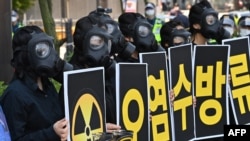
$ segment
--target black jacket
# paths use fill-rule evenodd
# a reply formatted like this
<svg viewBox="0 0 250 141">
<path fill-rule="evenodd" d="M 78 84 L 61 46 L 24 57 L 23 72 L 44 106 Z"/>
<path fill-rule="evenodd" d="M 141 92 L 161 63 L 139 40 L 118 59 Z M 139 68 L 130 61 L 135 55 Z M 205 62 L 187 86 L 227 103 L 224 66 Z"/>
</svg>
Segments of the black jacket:
<svg viewBox="0 0 250 141">
<path fill-rule="evenodd" d="M 13 141 L 27 141 L 31 140 L 42 141 L 60 141 L 59 136 L 55 132 L 53 128 L 53 124 L 64 117 L 63 110 L 61 109 L 58 97 L 58 94 L 53 84 L 47 79 L 43 79 L 44 89 L 43 91 L 40 90 L 34 80 L 30 79 L 32 78 L 25 74 L 22 80 L 16 77 L 12 80 L 8 87 L 1 98 L 1 104 L 6 117 L 7 123 L 10 131 L 11 137 Z"/>
</svg>

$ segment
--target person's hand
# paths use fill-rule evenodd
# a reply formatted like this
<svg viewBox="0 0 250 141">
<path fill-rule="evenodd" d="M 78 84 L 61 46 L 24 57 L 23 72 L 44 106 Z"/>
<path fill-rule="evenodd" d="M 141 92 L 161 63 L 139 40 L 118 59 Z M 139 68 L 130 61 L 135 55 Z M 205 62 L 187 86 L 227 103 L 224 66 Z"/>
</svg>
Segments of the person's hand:
<svg viewBox="0 0 250 141">
<path fill-rule="evenodd" d="M 151 110 L 149 108 L 149 118 L 151 122 L 152 119 Z"/>
<path fill-rule="evenodd" d="M 175 94 L 173 89 L 172 88 L 169 92 L 169 96 L 172 108 L 174 105 Z"/>
<path fill-rule="evenodd" d="M 55 123 L 54 122 L 53 128 L 56 133 L 61 139 L 61 141 L 65 141 L 67 140 L 68 132 L 68 121 L 64 118 L 60 120 Z"/>
<path fill-rule="evenodd" d="M 228 76 L 228 82 L 230 85 L 230 83 L 232 79 L 230 73 Z"/>
<path fill-rule="evenodd" d="M 110 133 L 111 133 L 116 130 L 120 130 L 122 128 L 120 126 L 112 123 L 106 123 L 106 127 L 107 131 L 105 132 Z"/>
<path fill-rule="evenodd" d="M 196 104 L 197 100 L 195 96 L 193 96 L 193 106 L 196 107 Z"/>
</svg>

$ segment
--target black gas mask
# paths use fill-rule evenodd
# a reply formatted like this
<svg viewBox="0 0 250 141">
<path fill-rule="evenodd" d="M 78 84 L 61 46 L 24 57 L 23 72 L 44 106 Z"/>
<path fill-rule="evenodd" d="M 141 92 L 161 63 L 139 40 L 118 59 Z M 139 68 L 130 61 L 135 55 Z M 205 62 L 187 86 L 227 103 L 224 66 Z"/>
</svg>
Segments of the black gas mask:
<svg viewBox="0 0 250 141">
<path fill-rule="evenodd" d="M 136 45 L 136 49 L 139 53 L 142 52 L 147 52 L 160 51 L 164 51 L 164 48 L 158 46 L 157 42 L 156 42 L 154 34 L 152 32 L 152 26 L 145 20 L 147 19 L 142 19 L 141 17 L 137 17 L 137 18 L 136 22 L 132 25 L 128 25 L 129 30 L 131 31 L 131 35 L 132 35 L 134 42 L 135 47 Z"/>
<path fill-rule="evenodd" d="M 82 47 L 80 57 L 81 61 L 84 61 L 89 67 L 104 66 L 108 66 L 110 62 L 110 54 L 109 56 L 111 49 L 111 41 L 112 37 L 110 34 L 109 35 L 105 29 L 101 28 L 96 25 L 94 25 L 87 33 L 82 43 Z"/>
<path fill-rule="evenodd" d="M 111 53 L 112 55 L 118 53 L 118 55 L 124 58 L 130 58 L 132 54 L 135 50 L 136 47 L 131 43 L 126 41 L 120 30 L 117 22 L 109 20 L 105 21 L 107 22 L 104 22 L 107 28 L 108 33 L 112 35 L 113 39 L 112 40 L 112 44 Z"/>
<path fill-rule="evenodd" d="M 202 17 L 201 24 L 201 32 L 204 37 L 209 38 L 214 38 L 216 35 L 217 31 L 218 31 L 221 24 L 220 23 L 218 19 L 218 13 L 211 8 L 207 8 L 209 9 L 205 9 L 201 16 Z"/>
<path fill-rule="evenodd" d="M 174 28 L 171 34 L 171 38 L 170 41 L 169 46 L 174 46 L 183 44 L 190 43 L 191 39 L 191 33 L 187 31 L 184 29 L 178 29 Z"/>
<path fill-rule="evenodd" d="M 30 65 L 35 71 L 37 75 L 42 76 L 52 77 L 58 74 L 58 72 L 63 71 L 65 71 L 60 69 L 70 70 L 72 69 L 72 65 L 68 64 L 65 65 L 65 62 L 62 60 L 60 58 L 54 47 L 53 40 L 53 38 L 49 36 L 44 33 L 31 33 L 32 37 L 28 43 L 27 47 L 28 51 L 28 56 L 30 64 Z"/>
<path fill-rule="evenodd" d="M 202 19 L 200 24 L 201 26 L 201 27 L 200 31 L 203 36 L 208 39 L 212 38 L 217 40 L 226 39 L 230 37 L 230 33 L 225 30 L 220 22 L 219 23 L 218 17 L 218 13 L 212 8 L 208 8 L 204 10 L 204 11 L 201 15 Z"/>
<path fill-rule="evenodd" d="M 131 57 L 132 54 L 135 50 L 135 46 L 132 44 L 126 41 L 125 41 L 124 37 L 121 32 L 119 28 L 118 23 L 109 17 L 109 15 L 105 14 L 111 12 L 112 10 L 101 8 L 97 8 L 95 12 L 90 13 L 89 17 L 90 16 L 96 19 L 101 25 L 105 25 L 105 27 L 110 35 L 112 35 L 112 45 L 110 54 L 112 55 L 117 54 L 122 57 L 127 58 Z"/>
</svg>

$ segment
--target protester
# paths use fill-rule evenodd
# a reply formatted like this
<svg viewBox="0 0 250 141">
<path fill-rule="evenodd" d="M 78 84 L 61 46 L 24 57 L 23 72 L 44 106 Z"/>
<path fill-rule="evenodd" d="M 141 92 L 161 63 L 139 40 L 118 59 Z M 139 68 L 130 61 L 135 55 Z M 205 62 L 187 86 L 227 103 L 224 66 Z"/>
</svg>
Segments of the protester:
<svg viewBox="0 0 250 141">
<path fill-rule="evenodd" d="M 152 31 L 155 36 L 156 41 L 157 41 L 159 44 L 161 40 L 160 35 L 160 30 L 162 26 L 164 23 L 165 22 L 160 19 L 156 17 L 156 7 L 154 3 L 150 2 L 148 2 L 145 7 L 145 16 L 147 20 L 152 26 L 152 28 L 153 26 Z"/>
<path fill-rule="evenodd" d="M 147 22 L 146 18 L 139 13 L 124 13 L 120 15 L 118 19 L 119 26 L 122 33 L 125 37 L 125 40 L 130 42 L 137 47 L 136 48 L 135 52 L 132 55 L 132 57 L 126 60 L 120 60 L 117 62 L 139 62 L 138 57 L 139 57 L 139 53 L 144 52 L 150 52 L 161 51 L 165 51 L 157 42 L 152 31 L 152 26 Z"/>
<path fill-rule="evenodd" d="M 126 60 L 118 60 L 118 62 L 139 62 L 139 53 L 152 52 L 161 52 L 165 51 L 165 49 L 159 45 L 157 43 L 152 32 L 151 27 L 147 21 L 146 22 L 146 18 L 139 13 L 124 13 L 119 16 L 118 21 L 121 31 L 125 37 L 126 40 L 130 42 L 136 46 L 136 49 L 130 58 Z M 169 92 L 170 101 L 172 106 L 175 96 L 174 91 L 171 89 Z"/>
<path fill-rule="evenodd" d="M 102 25 L 112 37 L 112 42 L 110 54 L 113 59 L 114 57 L 115 61 L 117 58 L 121 58 L 125 59 L 130 58 L 132 54 L 135 50 L 135 46 L 131 43 L 125 40 L 125 38 L 121 32 L 118 25 L 117 21 L 113 20 L 108 14 L 109 10 L 110 11 L 112 10 L 101 8 L 97 8 L 97 9 L 91 12 L 90 12 L 88 16 L 92 18 L 90 19 L 94 19 L 96 20 L 95 23 L 98 23 Z"/>
<path fill-rule="evenodd" d="M 182 23 L 183 22 L 173 21 L 171 20 L 163 25 L 161 29 L 161 39 L 162 37 L 161 46 L 166 50 L 167 56 L 168 54 L 168 48 L 174 46 L 190 43 L 191 41 L 191 33 L 187 31 Z M 196 97 L 193 97 L 193 105 L 195 108 L 196 104 Z M 174 91 L 171 92 L 174 94 Z M 174 100 L 174 98 L 172 99 Z M 174 103 L 174 101 L 172 102 Z"/>
<path fill-rule="evenodd" d="M 64 117 L 64 112 L 61 107 L 60 104 L 57 91 L 49 78 L 54 77 L 59 72 L 61 72 L 64 66 L 65 62 L 60 59 L 54 47 L 52 38 L 46 34 L 38 26 L 26 26 L 18 29 L 15 34 L 12 41 L 13 55 L 13 59 L 10 61 L 15 70 L 13 78 L 1 98 L 1 104 L 5 114 L 12 141 L 26 140 L 55 141 L 66 141 L 68 133 L 68 122 Z"/>
<path fill-rule="evenodd" d="M 99 22 L 91 16 L 86 16 L 79 19 L 76 23 L 75 31 L 73 35 L 74 43 L 75 47 L 74 50 L 73 55 L 69 62 L 73 65 L 75 70 L 80 69 L 96 67 L 104 67 L 105 71 L 105 83 L 106 117 L 106 126 L 107 132 L 112 132 L 112 131 L 121 129 L 122 128 L 114 123 L 116 123 L 115 94 L 115 87 L 114 83 L 115 79 L 115 61 L 110 58 L 110 53 L 112 44 L 111 43 L 112 36 L 108 32 L 104 25 Z M 63 85 L 60 91 L 60 98 L 63 99 Z M 63 101 L 65 100 L 60 100 Z"/>
<path fill-rule="evenodd" d="M 112 45 L 111 52 L 113 52 L 118 55 L 112 56 L 113 58 L 119 62 L 122 60 L 133 60 L 133 54 L 135 51 L 136 47 L 124 37 L 122 33 L 119 28 L 118 23 L 115 22 L 108 14 L 104 12 L 105 13 L 98 12 L 98 8 L 97 10 L 90 12 L 89 17 L 90 17 L 97 20 L 97 24 L 98 23 L 102 25 L 107 25 L 105 26 L 108 32 L 108 33 L 112 35 Z M 174 97 L 174 93 L 171 98 L 173 99 Z M 137 59 L 136 61 L 138 61 Z M 110 106 L 112 106 L 111 104 Z M 112 51 L 113 50 L 115 51 Z"/>
<path fill-rule="evenodd" d="M 206 0 L 202 0 L 191 7 L 189 14 L 189 20 L 190 26 L 191 38 L 193 45 L 205 45 L 208 43 L 209 39 L 215 39 L 217 43 L 221 43 L 223 39 L 227 39 L 230 38 L 230 33 L 224 29 L 222 25 L 219 21 L 218 18 L 218 14 L 212 7 L 210 3 Z M 218 138 L 207 139 L 207 141 L 219 141 L 224 139 L 221 137 L 216 137 Z"/>
<path fill-rule="evenodd" d="M 18 28 L 22 27 L 22 25 L 19 20 L 19 16 L 17 12 L 14 10 L 13 9 L 11 14 L 12 28 L 12 37 Z"/>
<path fill-rule="evenodd" d="M 190 27 L 189 31 L 191 32 L 191 39 L 194 45 L 195 44 L 199 45 L 203 45 L 207 44 L 208 40 L 211 39 L 215 39 L 218 44 L 220 44 L 221 43 L 223 39 L 227 39 L 230 38 L 230 33 L 225 30 L 220 22 L 219 23 L 218 17 L 218 13 L 215 11 L 207 0 L 204 0 L 192 6 L 189 13 L 189 21 Z"/>
</svg>

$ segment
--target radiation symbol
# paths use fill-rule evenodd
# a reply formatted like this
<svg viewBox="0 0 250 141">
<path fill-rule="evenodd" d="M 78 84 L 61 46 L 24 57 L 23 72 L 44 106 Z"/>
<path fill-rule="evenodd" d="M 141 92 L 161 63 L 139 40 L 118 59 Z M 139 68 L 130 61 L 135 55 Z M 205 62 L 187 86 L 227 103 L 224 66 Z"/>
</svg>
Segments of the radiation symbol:
<svg viewBox="0 0 250 141">
<path fill-rule="evenodd" d="M 103 123 L 102 112 L 101 108 L 98 103 L 94 96 L 88 93 L 84 93 L 86 94 L 82 94 L 76 103 L 74 108 L 73 115 L 71 123 L 71 133 L 72 141 L 91 141 L 92 139 L 92 133 L 103 132 L 104 130 Z"/>
</svg>

